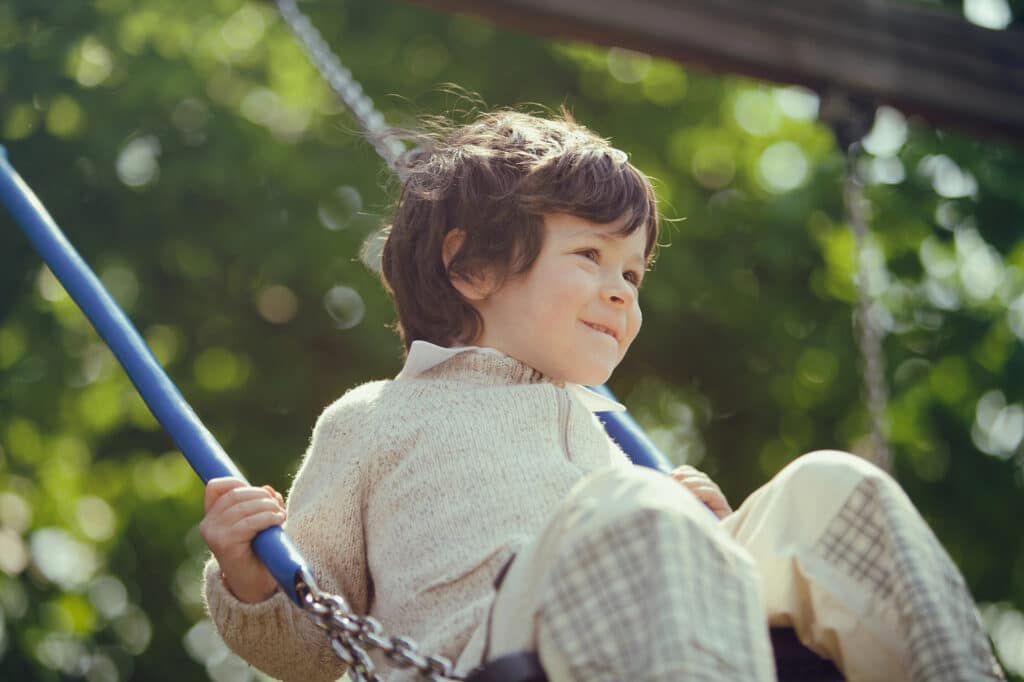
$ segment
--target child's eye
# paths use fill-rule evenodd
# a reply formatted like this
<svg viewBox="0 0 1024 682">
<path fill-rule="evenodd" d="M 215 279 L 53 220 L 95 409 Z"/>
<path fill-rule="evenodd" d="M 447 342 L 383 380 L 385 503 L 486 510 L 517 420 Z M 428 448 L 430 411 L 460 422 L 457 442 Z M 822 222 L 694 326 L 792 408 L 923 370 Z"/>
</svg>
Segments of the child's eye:
<svg viewBox="0 0 1024 682">
<path fill-rule="evenodd" d="M 578 252 L 576 254 L 584 257 L 596 263 L 600 261 L 600 256 L 599 252 L 595 249 L 585 249 Z"/>
<path fill-rule="evenodd" d="M 639 287 L 642 278 L 640 274 L 634 270 L 630 270 L 625 273 L 624 274 L 625 279 L 632 284 L 637 287 Z"/>
</svg>

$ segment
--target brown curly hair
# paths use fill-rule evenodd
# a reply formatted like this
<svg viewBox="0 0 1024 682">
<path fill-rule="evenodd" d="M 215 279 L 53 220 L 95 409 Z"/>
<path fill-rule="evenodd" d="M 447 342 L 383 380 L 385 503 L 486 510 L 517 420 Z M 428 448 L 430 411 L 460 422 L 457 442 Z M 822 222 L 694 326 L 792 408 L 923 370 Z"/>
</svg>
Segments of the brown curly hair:
<svg viewBox="0 0 1024 682">
<path fill-rule="evenodd" d="M 607 224 L 627 216 L 621 234 L 628 235 L 643 227 L 647 232 L 645 255 L 650 263 L 656 246 L 659 224 L 655 195 L 649 179 L 629 162 L 626 154 L 575 121 L 564 109 L 560 117 L 546 118 L 533 114 L 507 110 L 484 114 L 468 125 L 434 131 L 404 168 L 402 188 L 381 254 L 381 273 L 386 288 L 393 298 L 398 315 L 397 328 L 407 348 L 419 338 L 445 347 L 476 338 L 484 323 L 477 312 L 450 284 L 453 277 L 468 279 L 486 270 L 498 286 L 508 278 L 528 272 L 540 251 L 544 236 L 544 214 L 565 213 L 599 224 Z M 442 254 L 446 236 L 456 228 L 465 234 L 457 250 L 446 265 Z"/>
</svg>

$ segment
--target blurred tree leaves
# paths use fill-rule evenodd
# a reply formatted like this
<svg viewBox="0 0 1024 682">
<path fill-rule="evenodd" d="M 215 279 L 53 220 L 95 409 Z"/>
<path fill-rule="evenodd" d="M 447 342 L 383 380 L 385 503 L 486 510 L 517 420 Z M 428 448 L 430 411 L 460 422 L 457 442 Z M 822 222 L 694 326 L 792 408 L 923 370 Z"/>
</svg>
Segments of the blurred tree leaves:
<svg viewBox="0 0 1024 682">
<path fill-rule="evenodd" d="M 129 314 L 195 408 L 250 477 L 285 489 L 317 413 L 347 387 L 396 372 L 402 357 L 386 298 L 358 253 L 385 218 L 395 186 L 267 4 L 237 0 L 96 0 L 89 2 L 13 0 L 0 7 L 0 135 L 11 159 Z M 541 39 L 406 5 L 346 2 L 305 2 L 305 8 L 393 124 L 414 125 L 419 114 L 468 113 L 474 101 L 444 83 L 456 83 L 490 107 L 532 102 L 554 108 L 565 102 L 581 121 L 610 137 L 656 180 L 666 218 L 665 248 L 644 290 L 646 327 L 611 384 L 669 455 L 707 468 L 736 502 L 799 453 L 824 446 L 863 450 L 868 427 L 851 324 L 855 256 L 839 193 L 844 161 L 817 116 L 818 99 L 808 91 L 715 76 L 631 52 Z M 0 222 L 0 673 L 4 679 L 245 679 L 249 674 L 215 644 L 199 600 L 201 487 L 73 304 L 5 214 Z M 872 313 L 885 330 L 895 473 L 962 568 L 1010 669 L 1024 672 L 1018 644 L 1024 636 L 1024 547 L 1019 520 L 1024 514 L 1024 239 L 1024 156 L 1019 146 L 928 128 L 884 108 L 859 166 L 873 207 L 868 282 L 878 301 Z"/>
</svg>

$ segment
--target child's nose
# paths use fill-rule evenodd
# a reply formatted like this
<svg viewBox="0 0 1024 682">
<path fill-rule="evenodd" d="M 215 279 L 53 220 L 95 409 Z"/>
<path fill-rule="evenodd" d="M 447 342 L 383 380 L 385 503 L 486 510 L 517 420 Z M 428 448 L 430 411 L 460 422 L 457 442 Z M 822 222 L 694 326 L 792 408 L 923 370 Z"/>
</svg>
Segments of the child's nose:
<svg viewBox="0 0 1024 682">
<path fill-rule="evenodd" d="M 620 281 L 611 283 L 606 286 L 603 293 L 606 300 L 617 305 L 631 305 L 634 298 L 634 294 L 630 285 L 625 281 L 620 279 Z"/>
</svg>

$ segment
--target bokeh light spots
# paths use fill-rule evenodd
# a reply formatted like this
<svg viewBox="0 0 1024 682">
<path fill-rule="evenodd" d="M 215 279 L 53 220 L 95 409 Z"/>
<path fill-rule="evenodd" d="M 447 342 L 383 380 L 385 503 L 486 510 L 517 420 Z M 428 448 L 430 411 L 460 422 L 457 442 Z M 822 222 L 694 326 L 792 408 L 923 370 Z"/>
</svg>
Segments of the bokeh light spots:
<svg viewBox="0 0 1024 682">
<path fill-rule="evenodd" d="M 133 270 L 129 265 L 122 263 L 112 263 L 99 268 L 99 277 L 109 293 L 124 311 L 129 312 L 133 309 L 138 298 L 139 290 L 138 280 Z"/>
<path fill-rule="evenodd" d="M 123 583 L 117 578 L 111 575 L 104 575 L 97 578 L 88 588 L 88 596 L 90 601 L 99 613 L 108 619 L 112 619 L 123 614 L 129 604 L 127 591 Z"/>
<path fill-rule="evenodd" d="M 941 196 L 949 198 L 977 197 L 978 189 L 978 183 L 973 174 L 963 169 L 951 158 L 943 154 L 926 155 L 919 163 L 917 169 L 918 173 L 931 181 L 934 191 Z"/>
<path fill-rule="evenodd" d="M 735 120 L 744 131 L 755 136 L 765 136 L 776 132 L 781 125 L 782 117 L 772 93 L 764 89 L 744 89 L 737 94 L 732 104 L 732 113 Z"/>
<path fill-rule="evenodd" d="M 36 287 L 39 294 L 44 300 L 50 303 L 54 303 L 62 300 L 68 297 L 68 294 L 54 274 L 48 267 L 44 265 L 40 269 L 36 279 Z"/>
<path fill-rule="evenodd" d="M 89 495 L 79 498 L 75 506 L 78 525 L 84 535 L 94 541 L 105 541 L 112 537 L 116 528 L 117 517 L 114 511 L 107 502 L 98 497 Z"/>
<path fill-rule="evenodd" d="M 886 106 L 882 106 L 877 109 L 872 128 L 862 142 L 864 150 L 875 156 L 882 157 L 888 157 L 896 155 L 906 142 L 908 134 L 908 125 L 905 117 L 899 110 Z"/>
<path fill-rule="evenodd" d="M 156 181 L 159 176 L 159 157 L 161 153 L 161 146 L 157 137 L 153 135 L 145 135 L 131 139 L 123 146 L 116 160 L 116 173 L 121 182 L 130 187 L 143 187 Z"/>
<path fill-rule="evenodd" d="M 1007 672 L 1020 676 L 1024 676 L 1024 614 L 1009 603 L 983 604 L 979 609 L 984 623 L 1000 659 Z"/>
<path fill-rule="evenodd" d="M 353 219 L 362 210 L 362 199 L 358 191 L 352 186 L 340 186 L 318 202 L 318 216 L 323 226 L 329 230 L 338 231 L 348 227 Z"/>
<path fill-rule="evenodd" d="M 89 35 L 84 38 L 78 47 L 72 54 L 70 72 L 80 85 L 87 88 L 95 87 L 105 82 L 113 72 L 114 66 L 114 59 L 110 50 L 95 36 Z"/>
<path fill-rule="evenodd" d="M 58 95 L 51 101 L 46 113 L 46 128 L 53 136 L 66 139 L 74 137 L 81 133 L 85 126 L 85 114 L 81 107 L 75 99 L 67 95 Z"/>
<path fill-rule="evenodd" d="M 22 326 L 11 323 L 0 328 L 0 369 L 7 369 L 13 366 L 23 355 L 26 349 L 26 338 Z"/>
<path fill-rule="evenodd" d="M 812 90 L 799 86 L 792 86 L 788 87 L 777 88 L 772 92 L 776 104 L 782 113 L 791 119 L 803 121 L 812 121 L 817 119 L 820 102 L 818 95 Z"/>
<path fill-rule="evenodd" d="M 1006 29 L 1013 21 L 1013 13 L 1007 0 L 963 0 L 963 14 L 968 21 L 982 27 L 994 30 Z"/>
<path fill-rule="evenodd" d="M 8 141 L 17 141 L 28 137 L 37 129 L 39 121 L 39 115 L 35 108 L 29 103 L 19 103 L 10 107 L 4 119 L 3 132 L 4 139 Z"/>
<path fill-rule="evenodd" d="M 245 4 L 225 21 L 220 32 L 222 39 L 232 49 L 242 51 L 248 50 L 256 46 L 263 37 L 266 25 L 263 15 L 257 8 L 250 4 Z"/>
<path fill-rule="evenodd" d="M 33 464 L 44 456 L 43 440 L 35 423 L 25 418 L 15 416 L 7 420 L 5 444 L 8 453 L 12 460 L 24 463 Z"/>
<path fill-rule="evenodd" d="M 614 47 L 607 51 L 607 68 L 612 77 L 623 83 L 632 84 L 642 81 L 651 68 L 652 59 L 649 55 L 631 50 Z"/>
<path fill-rule="evenodd" d="M 803 185 L 808 176 L 810 168 L 808 159 L 801 147 L 792 141 L 782 141 L 773 144 L 766 148 L 760 156 L 757 165 L 757 179 L 760 185 L 772 193 L 784 193 L 795 189 Z"/>
<path fill-rule="evenodd" d="M 245 384 L 249 376 L 250 370 L 250 363 L 244 356 L 222 347 L 211 347 L 200 352 L 194 363 L 194 375 L 198 384 L 205 389 L 211 391 L 222 391 L 239 387 Z"/>
<path fill-rule="evenodd" d="M 20 534 L 9 528 L 0 527 L 0 571 L 10 576 L 17 576 L 26 569 L 29 559 L 29 552 Z"/>
<path fill-rule="evenodd" d="M 362 297 L 356 290 L 346 286 L 339 285 L 331 288 L 325 295 L 323 301 L 324 307 L 334 322 L 334 326 L 339 329 L 349 329 L 358 325 L 362 320 L 365 314 L 366 308 Z"/>
<path fill-rule="evenodd" d="M 727 187 L 735 177 L 736 167 L 734 151 L 730 145 L 712 142 L 699 146 L 693 156 L 691 171 L 695 179 L 703 186 L 709 189 L 718 190 Z"/>
<path fill-rule="evenodd" d="M 142 500 L 153 501 L 171 497 L 184 497 L 200 489 L 195 487 L 195 475 L 189 466 L 187 461 L 180 452 L 174 451 L 154 457 L 146 453 L 140 453 L 132 466 L 131 477 L 135 492 Z"/>
<path fill-rule="evenodd" d="M 999 390 L 989 390 L 977 401 L 975 420 L 971 433 L 973 442 L 981 451 L 1002 459 L 1012 457 L 1024 438 L 1024 406 L 1016 403 L 1007 404 L 1005 394 Z"/>
<path fill-rule="evenodd" d="M 257 310 L 264 319 L 274 324 L 285 324 L 295 318 L 298 311 L 299 302 L 297 296 L 287 287 L 275 284 L 266 286 L 260 290 L 257 299 Z"/>
<path fill-rule="evenodd" d="M 112 627 L 127 652 L 132 655 L 138 655 L 144 652 L 148 647 L 152 637 L 152 625 L 147 615 L 138 607 L 130 604 L 122 614 L 113 620 Z"/>
<path fill-rule="evenodd" d="M 264 126 L 281 139 L 287 141 L 297 141 L 313 121 L 311 111 L 298 106 L 284 103 L 277 93 L 267 88 L 260 87 L 251 89 L 240 101 L 239 110 L 243 116 L 254 123 Z"/>
<path fill-rule="evenodd" d="M 656 60 L 651 65 L 642 81 L 642 89 L 645 97 L 653 103 L 663 106 L 673 105 L 681 101 L 686 97 L 688 84 L 686 72 L 676 64 L 665 61 Z"/>
<path fill-rule="evenodd" d="M 421 79 L 427 79 L 432 78 L 438 74 L 448 65 L 450 58 L 447 48 L 441 41 L 432 36 L 424 35 L 410 44 L 405 51 L 405 64 L 410 74 Z"/>
<path fill-rule="evenodd" d="M 30 527 L 32 516 L 32 509 L 28 502 L 21 496 L 13 492 L 1 492 L 0 497 L 0 526 L 19 534 L 23 533 Z"/>
<path fill-rule="evenodd" d="M 97 557 L 92 547 L 75 539 L 64 529 L 55 527 L 45 527 L 34 532 L 30 538 L 31 555 L 34 564 L 45 578 L 66 591 L 77 590 L 90 581 L 97 567 Z"/>
<path fill-rule="evenodd" d="M 181 343 L 180 334 L 175 328 L 165 325 L 154 325 L 146 329 L 144 336 L 146 342 L 156 358 L 162 365 L 166 366 L 173 362 L 177 356 Z"/>
<path fill-rule="evenodd" d="M 123 398 L 125 389 L 118 382 L 110 381 L 104 381 L 91 384 L 82 389 L 77 402 L 77 411 L 82 424 L 95 433 L 102 433 L 108 431 L 121 422 L 124 416 Z"/>
</svg>

